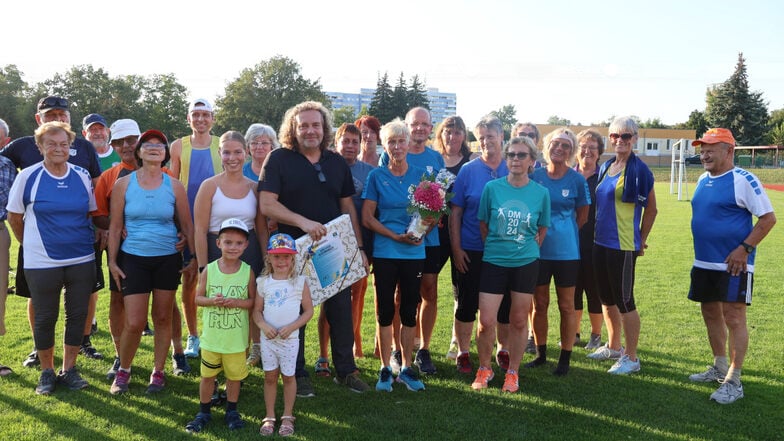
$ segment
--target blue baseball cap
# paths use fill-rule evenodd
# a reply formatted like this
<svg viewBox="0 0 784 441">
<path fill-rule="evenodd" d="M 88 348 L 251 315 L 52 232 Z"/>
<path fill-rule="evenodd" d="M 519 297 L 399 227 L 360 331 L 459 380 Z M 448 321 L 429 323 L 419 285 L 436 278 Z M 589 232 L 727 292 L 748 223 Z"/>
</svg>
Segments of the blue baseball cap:
<svg viewBox="0 0 784 441">
<path fill-rule="evenodd" d="M 105 127 L 110 127 L 104 118 L 104 117 L 97 113 L 93 113 L 84 117 L 82 121 L 82 125 L 84 130 L 88 130 L 90 126 L 96 123 L 99 123 Z"/>
</svg>

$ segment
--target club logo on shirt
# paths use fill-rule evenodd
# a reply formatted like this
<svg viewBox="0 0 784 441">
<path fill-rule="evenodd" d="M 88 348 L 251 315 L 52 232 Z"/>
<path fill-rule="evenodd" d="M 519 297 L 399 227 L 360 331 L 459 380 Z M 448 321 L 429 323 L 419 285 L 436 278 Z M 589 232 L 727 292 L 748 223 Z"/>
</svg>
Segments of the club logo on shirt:
<svg viewBox="0 0 784 441">
<path fill-rule="evenodd" d="M 68 185 L 64 182 L 66 181 L 57 181 L 57 188 L 67 189 L 68 187 Z"/>
<path fill-rule="evenodd" d="M 570 190 L 568 189 L 562 189 L 561 193 L 562 195 L 562 197 L 567 198 L 569 196 L 570 192 Z"/>
<path fill-rule="evenodd" d="M 77 154 L 77 150 L 74 148 L 70 148 L 69 151 L 69 153 L 71 157 L 75 157 Z"/>
</svg>

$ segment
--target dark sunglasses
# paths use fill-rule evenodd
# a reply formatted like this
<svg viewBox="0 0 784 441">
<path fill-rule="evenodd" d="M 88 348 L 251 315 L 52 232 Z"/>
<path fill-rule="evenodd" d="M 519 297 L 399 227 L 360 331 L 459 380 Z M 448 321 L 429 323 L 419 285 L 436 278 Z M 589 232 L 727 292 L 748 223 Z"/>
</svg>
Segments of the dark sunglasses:
<svg viewBox="0 0 784 441">
<path fill-rule="evenodd" d="M 525 159 L 528 157 L 529 153 L 525 152 L 507 152 L 506 154 L 506 158 L 511 160 L 512 159 L 516 159 L 514 158 L 521 160 Z"/>
<path fill-rule="evenodd" d="M 523 136 L 527 137 L 531 139 L 536 139 L 536 133 L 530 132 L 521 132 L 517 134 L 519 135 L 517 136 Z"/>
<path fill-rule="evenodd" d="M 629 141 L 634 135 L 630 133 L 625 133 L 621 134 L 615 133 L 610 133 L 609 136 L 611 139 L 616 140 L 619 138 L 623 140 L 624 141 Z"/>
<path fill-rule="evenodd" d="M 318 174 L 318 178 L 321 183 L 326 183 L 326 178 L 322 170 L 320 163 L 315 163 L 317 164 L 313 164 L 313 166 L 315 170 Z"/>
<path fill-rule="evenodd" d="M 58 97 L 51 96 L 43 99 L 39 102 L 38 107 L 39 109 L 46 108 L 52 108 L 56 107 L 67 108 L 69 107 L 69 103 L 67 99 L 62 98 Z"/>
</svg>

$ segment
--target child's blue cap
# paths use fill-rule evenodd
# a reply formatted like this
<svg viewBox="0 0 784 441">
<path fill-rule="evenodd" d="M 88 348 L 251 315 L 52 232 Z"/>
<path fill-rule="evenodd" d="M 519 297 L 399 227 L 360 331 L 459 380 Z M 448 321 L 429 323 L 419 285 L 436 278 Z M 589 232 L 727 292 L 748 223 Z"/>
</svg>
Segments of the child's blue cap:
<svg viewBox="0 0 784 441">
<path fill-rule="evenodd" d="M 270 237 L 267 248 L 267 252 L 270 254 L 297 254 L 296 244 L 292 237 L 287 234 L 279 233 Z"/>
</svg>

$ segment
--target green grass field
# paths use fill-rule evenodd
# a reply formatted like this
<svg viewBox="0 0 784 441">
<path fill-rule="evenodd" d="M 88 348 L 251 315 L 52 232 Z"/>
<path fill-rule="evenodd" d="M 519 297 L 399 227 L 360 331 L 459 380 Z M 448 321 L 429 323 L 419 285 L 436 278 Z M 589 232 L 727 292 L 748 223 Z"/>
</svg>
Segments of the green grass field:
<svg viewBox="0 0 784 441">
<path fill-rule="evenodd" d="M 605 373 L 611 363 L 588 360 L 584 349 L 575 349 L 570 374 L 562 379 L 549 373 L 552 367 L 521 371 L 521 391 L 511 396 L 499 393 L 503 377 L 497 372 L 489 390 L 476 393 L 469 388 L 473 376 L 461 376 L 444 356 L 450 339 L 452 299 L 448 268 L 441 274 L 439 315 L 432 348 L 439 374 L 425 379 L 426 391 L 411 393 L 399 384 L 392 393 L 355 394 L 332 383 L 331 379 L 313 376 L 317 397 L 296 400 L 297 432 L 294 439 L 323 440 L 458 439 L 495 440 L 518 439 L 543 440 L 784 440 L 784 361 L 782 354 L 784 303 L 780 266 L 784 259 L 784 226 L 778 225 L 759 248 L 753 305 L 749 310 L 750 345 L 743 374 L 746 397 L 729 406 L 718 405 L 707 398 L 717 385 L 689 383 L 688 374 L 703 370 L 712 360 L 698 306 L 686 299 L 693 256 L 690 234 L 690 205 L 669 194 L 669 185 L 661 182 L 656 186 L 659 213 L 645 256 L 638 261 L 636 295 L 642 322 L 639 354 L 643 371 L 628 377 L 618 377 Z M 82 373 L 92 386 L 77 392 L 59 389 L 49 398 L 34 395 L 39 370 L 22 368 L 21 361 L 33 346 L 22 299 L 12 295 L 8 300 L 7 335 L 0 337 L 0 361 L 13 367 L 15 374 L 0 378 L 0 440 L 191 439 L 182 429 L 198 409 L 198 377 L 167 377 L 167 390 L 152 397 L 144 393 L 152 362 L 152 338 L 144 337 L 135 362 L 130 393 L 120 396 L 109 395 L 105 373 L 112 361 L 77 360 Z M 223 409 L 214 409 L 212 422 L 198 439 L 257 439 L 259 425 L 264 415 L 261 371 L 255 367 L 243 386 L 239 407 L 248 424 L 245 429 L 231 433 L 223 422 Z M 373 386 L 380 361 L 372 357 L 374 321 L 372 287 L 368 292 L 363 323 L 365 358 L 358 360 L 364 379 Z M 112 356 L 107 321 L 108 292 L 99 301 L 99 332 L 93 339 L 96 348 Z M 308 327 L 307 358 L 310 369 L 318 356 L 315 319 Z M 550 359 L 557 359 L 557 310 L 551 305 Z M 768 192 L 780 217 L 784 217 L 784 192 Z M 584 337 L 588 332 L 587 313 L 581 326 Z M 12 249 L 12 264 L 15 268 L 15 243 Z M 198 370 L 198 361 L 191 360 L 191 367 Z"/>
</svg>

